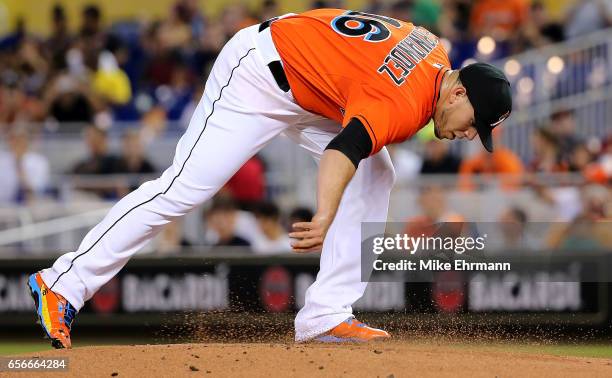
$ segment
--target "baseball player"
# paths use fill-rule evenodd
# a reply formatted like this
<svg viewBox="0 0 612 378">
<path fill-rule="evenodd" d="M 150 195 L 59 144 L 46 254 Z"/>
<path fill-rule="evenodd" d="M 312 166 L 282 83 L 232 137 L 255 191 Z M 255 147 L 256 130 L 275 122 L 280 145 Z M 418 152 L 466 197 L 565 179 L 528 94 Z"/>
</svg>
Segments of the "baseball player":
<svg viewBox="0 0 612 378">
<path fill-rule="evenodd" d="M 361 282 L 360 250 L 362 222 L 386 222 L 390 194 L 395 178 L 394 170 L 385 145 L 405 141 L 433 118 L 436 137 L 443 139 L 472 139 L 478 134 L 487 151 L 492 151 L 491 130 L 510 115 L 511 103 L 509 83 L 502 72 L 487 64 L 477 63 L 458 70 L 451 70 L 447 54 L 438 38 L 423 28 L 388 17 L 338 9 L 320 9 L 297 15 L 286 15 L 240 31 L 227 44 L 221 52 L 206 83 L 205 91 L 186 132 L 178 142 L 173 163 L 158 179 L 146 183 L 117 203 L 100 223 L 88 233 L 76 251 L 64 254 L 49 268 L 30 276 L 29 284 L 41 325 L 55 347 L 71 347 L 70 328 L 77 312 L 94 293 L 120 271 L 130 258 L 160 231 L 163 226 L 211 198 L 238 169 L 274 137 L 284 134 L 311 154 L 319 164 L 316 213 L 310 222 L 295 223 L 290 234 L 295 252 L 322 251 L 318 276 L 306 293 L 305 304 L 295 319 L 295 338 L 297 342 L 312 340 L 328 342 L 361 341 L 390 337 L 386 331 L 369 327 L 353 318 L 351 305 L 363 295 L 367 282 Z"/>
</svg>

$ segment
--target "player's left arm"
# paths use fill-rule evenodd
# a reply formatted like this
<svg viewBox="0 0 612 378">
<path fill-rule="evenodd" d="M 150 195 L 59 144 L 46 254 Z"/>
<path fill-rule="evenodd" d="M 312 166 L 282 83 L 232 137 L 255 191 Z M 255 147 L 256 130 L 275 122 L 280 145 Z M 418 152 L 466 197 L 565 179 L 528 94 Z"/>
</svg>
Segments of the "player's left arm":
<svg viewBox="0 0 612 378">
<path fill-rule="evenodd" d="M 357 118 L 353 118 L 338 136 L 333 139 L 326 148 L 319 165 L 317 197 L 317 210 L 311 222 L 301 222 L 293 225 L 294 231 L 288 235 L 296 240 L 292 243 L 293 251 L 298 252 L 309 252 L 321 250 L 327 232 L 335 216 L 345 189 L 355 173 L 360 161 L 372 152 L 372 142 L 362 123 Z"/>
</svg>

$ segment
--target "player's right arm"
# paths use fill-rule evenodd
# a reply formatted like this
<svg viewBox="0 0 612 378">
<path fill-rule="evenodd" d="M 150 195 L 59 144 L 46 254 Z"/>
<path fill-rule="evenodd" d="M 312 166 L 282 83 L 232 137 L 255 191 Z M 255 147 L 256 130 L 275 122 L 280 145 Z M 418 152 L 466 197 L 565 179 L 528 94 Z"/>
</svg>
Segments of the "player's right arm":
<svg viewBox="0 0 612 378">
<path fill-rule="evenodd" d="M 295 232 L 289 234 L 290 237 L 298 239 L 291 244 L 295 252 L 308 252 L 321 250 L 326 234 L 335 216 L 345 189 L 355 173 L 360 161 L 368 156 L 372 149 L 372 143 L 368 134 L 360 120 L 354 118 L 349 123 L 329 144 L 324 152 L 319 165 L 317 199 L 317 210 L 311 222 L 301 222 L 293 225 Z"/>
<path fill-rule="evenodd" d="M 354 175 L 358 165 L 361 160 L 380 151 L 387 144 L 403 140 L 416 130 L 409 125 L 415 125 L 414 114 L 409 111 L 413 108 L 399 99 L 389 95 L 384 89 L 361 85 L 355 85 L 348 96 L 345 114 L 344 128 L 328 145 L 319 164 L 317 199 L 317 211 L 311 222 L 303 222 L 293 225 L 294 231 L 288 235 L 296 239 L 292 244 L 294 252 L 308 252 L 321 250 L 326 233 L 334 218 L 347 185 Z"/>
</svg>

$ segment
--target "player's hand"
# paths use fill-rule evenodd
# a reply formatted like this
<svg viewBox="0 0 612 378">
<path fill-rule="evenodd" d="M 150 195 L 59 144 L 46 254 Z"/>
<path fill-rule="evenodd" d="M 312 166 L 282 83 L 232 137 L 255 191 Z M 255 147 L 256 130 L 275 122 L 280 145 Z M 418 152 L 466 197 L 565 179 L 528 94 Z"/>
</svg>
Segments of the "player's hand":
<svg viewBox="0 0 612 378">
<path fill-rule="evenodd" d="M 328 229 L 331 223 L 333 217 L 322 214 L 315 214 L 311 222 L 300 222 L 293 224 L 293 232 L 289 233 L 289 237 L 295 240 L 291 243 L 293 251 L 299 253 L 303 253 L 321 251 L 324 240 Z"/>
</svg>

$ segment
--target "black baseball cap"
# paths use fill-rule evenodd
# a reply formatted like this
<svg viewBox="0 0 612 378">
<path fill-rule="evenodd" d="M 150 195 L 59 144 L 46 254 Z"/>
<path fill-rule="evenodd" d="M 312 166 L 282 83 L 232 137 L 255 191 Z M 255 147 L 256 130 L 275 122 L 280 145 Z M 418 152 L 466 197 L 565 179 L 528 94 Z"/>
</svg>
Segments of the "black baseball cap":
<svg viewBox="0 0 612 378">
<path fill-rule="evenodd" d="M 493 152 L 493 146 L 492 133 L 493 129 L 509 117 L 512 109 L 512 99 L 509 82 L 503 72 L 497 68 L 489 64 L 480 62 L 464 66 L 459 72 L 459 77 L 463 86 L 466 88 L 468 98 L 474 109 L 475 117 L 475 125 L 482 143 L 488 152 Z"/>
</svg>

